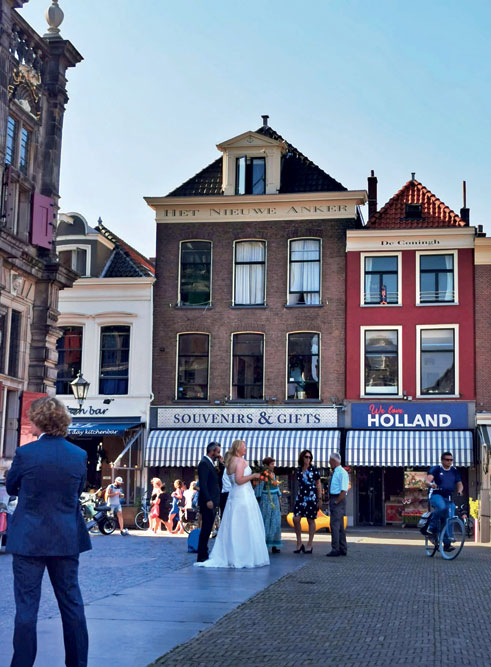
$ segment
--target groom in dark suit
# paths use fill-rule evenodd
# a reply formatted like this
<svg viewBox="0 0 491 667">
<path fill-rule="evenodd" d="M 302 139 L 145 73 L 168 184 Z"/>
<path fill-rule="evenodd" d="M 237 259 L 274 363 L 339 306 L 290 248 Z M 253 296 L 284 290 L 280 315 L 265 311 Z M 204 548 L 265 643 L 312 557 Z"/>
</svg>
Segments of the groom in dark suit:
<svg viewBox="0 0 491 667">
<path fill-rule="evenodd" d="M 199 495 L 198 499 L 200 510 L 202 517 L 202 522 L 198 545 L 198 550 L 197 561 L 200 562 L 208 560 L 208 542 L 217 510 L 220 503 L 220 482 L 218 473 L 214 463 L 220 456 L 220 443 L 212 442 L 207 445 L 206 455 L 202 459 L 198 466 L 199 484 Z"/>
<path fill-rule="evenodd" d="M 30 667 L 34 664 L 37 649 L 36 626 L 43 574 L 46 568 L 61 611 L 67 667 L 87 667 L 88 637 L 83 602 L 78 583 L 79 553 L 91 549 L 90 539 L 79 506 L 79 497 L 86 482 L 87 453 L 64 439 L 71 419 L 64 405 L 55 398 L 45 397 L 33 402 L 28 414 L 31 423 L 33 436 L 39 436 L 38 440 L 18 448 L 8 475 L 6 485 L 8 494 L 18 496 L 18 504 L 8 528 L 7 551 L 13 554 L 14 590 L 16 609 L 14 636 L 14 653 L 10 667 Z"/>
</svg>

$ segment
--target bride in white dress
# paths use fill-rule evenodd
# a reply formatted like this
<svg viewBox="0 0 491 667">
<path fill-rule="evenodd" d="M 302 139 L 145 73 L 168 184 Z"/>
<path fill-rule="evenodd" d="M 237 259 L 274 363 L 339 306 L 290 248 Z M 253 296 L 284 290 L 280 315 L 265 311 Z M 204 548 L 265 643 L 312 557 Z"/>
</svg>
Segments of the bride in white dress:
<svg viewBox="0 0 491 667">
<path fill-rule="evenodd" d="M 210 558 L 203 562 L 196 562 L 195 567 L 249 568 L 260 567 L 270 564 L 265 538 L 264 522 L 250 481 L 259 478 L 259 473 L 252 473 L 251 469 L 244 457 L 246 450 L 245 441 L 235 440 L 227 454 L 225 461 L 226 468 L 232 484 L 217 537 Z"/>
</svg>

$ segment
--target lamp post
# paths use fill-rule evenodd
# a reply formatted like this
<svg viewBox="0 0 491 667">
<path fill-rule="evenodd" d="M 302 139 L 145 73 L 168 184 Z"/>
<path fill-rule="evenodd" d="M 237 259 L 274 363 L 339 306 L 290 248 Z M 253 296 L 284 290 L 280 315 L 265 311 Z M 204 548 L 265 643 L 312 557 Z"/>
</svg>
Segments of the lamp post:
<svg viewBox="0 0 491 667">
<path fill-rule="evenodd" d="M 70 383 L 71 389 L 74 397 L 77 401 L 79 406 L 79 412 L 81 412 L 83 403 L 87 397 L 90 384 L 82 375 L 80 370 L 75 380 Z"/>
</svg>

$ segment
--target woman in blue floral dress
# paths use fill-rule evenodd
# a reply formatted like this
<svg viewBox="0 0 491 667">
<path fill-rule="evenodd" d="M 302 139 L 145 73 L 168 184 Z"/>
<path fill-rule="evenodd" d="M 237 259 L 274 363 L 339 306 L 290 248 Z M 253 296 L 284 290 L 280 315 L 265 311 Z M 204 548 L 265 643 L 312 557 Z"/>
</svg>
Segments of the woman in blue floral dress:
<svg viewBox="0 0 491 667">
<path fill-rule="evenodd" d="M 299 465 L 296 471 L 296 480 L 298 489 L 293 513 L 294 515 L 293 520 L 297 542 L 297 547 L 294 553 L 299 553 L 312 554 L 313 549 L 312 545 L 315 532 L 315 520 L 322 501 L 322 492 L 320 480 L 320 474 L 317 468 L 312 465 L 313 456 L 311 450 L 304 450 L 300 453 L 298 461 Z M 301 517 L 305 517 L 308 521 L 309 533 L 308 543 L 306 549 L 302 543 L 301 522 Z"/>
<path fill-rule="evenodd" d="M 279 553 L 282 546 L 281 535 L 281 526 L 280 491 L 279 486 L 266 481 L 261 481 L 255 488 L 255 492 L 259 502 L 259 507 L 264 521 L 266 541 L 266 545 L 271 548 L 273 554 Z M 274 473 L 274 466 L 275 460 L 270 457 L 266 457 L 262 462 L 266 469 L 272 476 L 271 480 L 276 481 Z"/>
</svg>

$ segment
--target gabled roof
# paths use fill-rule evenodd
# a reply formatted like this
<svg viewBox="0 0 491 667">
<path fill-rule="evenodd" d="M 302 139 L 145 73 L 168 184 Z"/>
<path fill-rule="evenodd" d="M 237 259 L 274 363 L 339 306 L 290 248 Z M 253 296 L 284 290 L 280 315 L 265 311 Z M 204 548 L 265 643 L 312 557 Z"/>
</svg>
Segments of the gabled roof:
<svg viewBox="0 0 491 667">
<path fill-rule="evenodd" d="M 410 180 L 374 215 L 367 222 L 366 228 L 383 228 L 398 229 L 440 227 L 463 227 L 467 226 L 466 222 L 432 193 L 429 189 L 416 180 Z M 414 219 L 406 218 L 406 204 L 421 204 L 422 210 L 421 218 Z"/>
<path fill-rule="evenodd" d="M 152 262 L 103 225 L 100 219 L 96 229 L 100 234 L 109 240 L 114 244 L 114 249 L 104 270 L 102 277 L 146 277 L 155 275 L 155 268 Z"/>
<path fill-rule="evenodd" d="M 281 177 L 280 193 L 325 192 L 346 191 L 345 187 L 321 169 L 299 151 L 292 145 L 287 142 L 269 126 L 262 126 L 255 132 L 270 139 L 286 143 L 287 151 L 283 158 Z M 222 157 L 220 157 L 167 195 L 169 197 L 215 196 L 222 195 Z"/>
</svg>

